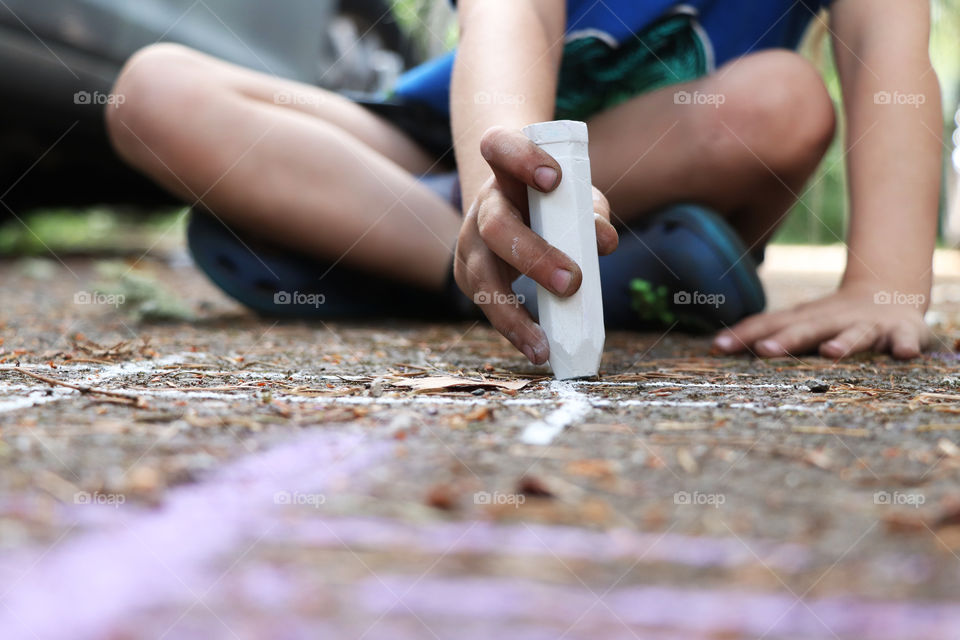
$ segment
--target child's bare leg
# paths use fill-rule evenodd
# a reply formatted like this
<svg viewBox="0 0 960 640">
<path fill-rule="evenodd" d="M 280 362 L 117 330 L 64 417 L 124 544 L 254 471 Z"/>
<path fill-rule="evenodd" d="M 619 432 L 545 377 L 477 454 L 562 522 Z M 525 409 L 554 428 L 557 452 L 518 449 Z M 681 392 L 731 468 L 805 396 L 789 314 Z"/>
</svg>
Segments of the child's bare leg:
<svg viewBox="0 0 960 640">
<path fill-rule="evenodd" d="M 461 217 L 449 204 L 418 183 L 414 176 L 429 170 L 435 161 L 402 133 L 364 109 L 330 92 L 252 72 L 176 45 L 155 45 L 140 52 L 128 63 L 114 90 L 125 98 L 122 105 L 108 110 L 108 128 L 115 147 L 126 160 L 190 203 L 200 204 L 222 219 L 263 238 L 325 258 L 429 288 L 439 289 L 447 279 Z"/>
<path fill-rule="evenodd" d="M 834 133 L 834 111 L 825 87 L 813 67 L 793 52 L 773 51 L 751 55 L 726 65 L 710 76 L 645 95 L 598 115 L 591 122 L 591 155 L 595 183 L 607 194 L 614 212 L 622 221 L 632 219 L 670 203 L 682 201 L 703 203 L 725 214 L 749 246 L 762 247 L 793 203 L 824 154 Z M 690 104 L 678 104 L 675 96 L 682 91 L 691 97 Z"/>
</svg>

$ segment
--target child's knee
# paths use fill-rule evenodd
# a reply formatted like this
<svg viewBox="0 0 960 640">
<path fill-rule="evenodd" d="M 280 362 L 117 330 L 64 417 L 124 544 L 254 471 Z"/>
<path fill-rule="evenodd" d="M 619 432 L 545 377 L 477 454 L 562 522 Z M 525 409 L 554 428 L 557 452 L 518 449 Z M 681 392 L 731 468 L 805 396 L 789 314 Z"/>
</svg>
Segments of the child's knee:
<svg viewBox="0 0 960 640">
<path fill-rule="evenodd" d="M 137 52 L 127 61 L 112 90 L 114 97 L 113 104 L 107 108 L 105 113 L 108 135 L 119 154 L 129 160 L 135 160 L 144 146 L 149 147 L 170 133 L 167 128 L 183 118 L 200 97 L 198 93 L 209 90 L 209 83 L 198 81 L 198 74 L 203 72 L 204 55 L 180 45 L 163 43 L 149 46 Z"/>
<path fill-rule="evenodd" d="M 835 113 L 831 99 L 817 70 L 798 54 L 784 50 L 774 50 L 746 57 L 721 69 L 708 81 L 723 99 L 717 110 L 721 128 L 727 128 L 736 143 L 752 155 L 759 156 L 771 169 L 788 171 L 798 164 L 806 164 L 822 155 L 833 138 L 835 127 Z"/>
</svg>

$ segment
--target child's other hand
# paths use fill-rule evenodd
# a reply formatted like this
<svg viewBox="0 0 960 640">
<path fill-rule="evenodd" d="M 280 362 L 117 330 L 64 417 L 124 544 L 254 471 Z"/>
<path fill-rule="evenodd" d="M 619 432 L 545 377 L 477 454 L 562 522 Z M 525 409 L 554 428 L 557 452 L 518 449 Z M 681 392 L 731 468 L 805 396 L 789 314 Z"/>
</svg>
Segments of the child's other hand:
<svg viewBox="0 0 960 640">
<path fill-rule="evenodd" d="M 787 310 L 755 315 L 718 334 L 713 345 L 727 354 L 748 350 L 762 357 L 773 357 L 818 351 L 821 356 L 838 359 L 865 351 L 888 352 L 898 359 L 908 359 L 919 356 L 929 344 L 933 335 L 923 319 L 928 297 L 923 294 L 905 294 L 868 284 L 853 283 L 844 285 L 834 294 Z"/>
<path fill-rule="evenodd" d="M 495 127 L 486 132 L 481 143 L 481 152 L 494 174 L 484 185 L 465 216 L 457 243 L 454 271 L 457 284 L 464 293 L 478 304 L 493 326 L 535 364 L 543 364 L 549 358 L 549 347 L 544 333 L 513 294 L 511 284 L 521 274 L 525 274 L 548 290 L 561 297 L 572 295 L 580 286 L 582 275 L 576 263 L 564 253 L 547 243 L 529 228 L 527 186 L 547 193 L 556 188 L 562 179 L 559 166 L 553 158 L 534 144 L 521 131 Z M 602 256 L 611 253 L 619 243 L 617 233 L 609 221 L 609 206 L 604 196 L 594 188 L 594 198 L 598 251 Z"/>
</svg>

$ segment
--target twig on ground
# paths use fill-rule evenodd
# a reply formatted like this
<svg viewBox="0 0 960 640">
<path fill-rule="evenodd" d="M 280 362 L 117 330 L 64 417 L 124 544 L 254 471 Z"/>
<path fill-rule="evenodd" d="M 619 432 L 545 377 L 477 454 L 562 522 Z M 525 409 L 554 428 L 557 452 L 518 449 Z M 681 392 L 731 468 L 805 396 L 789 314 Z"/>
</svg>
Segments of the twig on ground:
<svg viewBox="0 0 960 640">
<path fill-rule="evenodd" d="M 133 407 L 140 408 L 147 407 L 146 402 L 142 397 L 130 395 L 124 392 L 97 388 L 86 385 L 77 384 L 35 373 L 20 367 L 0 367 L 0 371 L 6 371 L 17 372 L 27 376 L 41 381 L 53 386 L 59 386 L 76 390 L 82 394 L 99 395 L 118 399 Z"/>
</svg>

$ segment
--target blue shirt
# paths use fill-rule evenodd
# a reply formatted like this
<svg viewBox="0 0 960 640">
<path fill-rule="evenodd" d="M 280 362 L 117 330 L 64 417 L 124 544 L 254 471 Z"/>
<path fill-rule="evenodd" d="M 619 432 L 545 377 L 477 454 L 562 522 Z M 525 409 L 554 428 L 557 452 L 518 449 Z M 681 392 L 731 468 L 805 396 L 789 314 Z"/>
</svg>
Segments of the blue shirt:
<svg viewBox="0 0 960 640">
<path fill-rule="evenodd" d="M 639 34 L 662 18 L 674 13 L 689 14 L 692 27 L 701 44 L 708 71 L 731 60 L 756 51 L 774 48 L 796 48 L 810 22 L 830 0 L 691 0 L 681 3 L 674 0 L 567 0 L 566 43 L 583 38 L 593 38 L 614 49 L 637 39 Z M 400 78 L 394 92 L 397 97 L 426 103 L 441 113 L 449 113 L 449 88 L 455 51 L 446 56 L 430 61 L 407 72 Z"/>
</svg>

